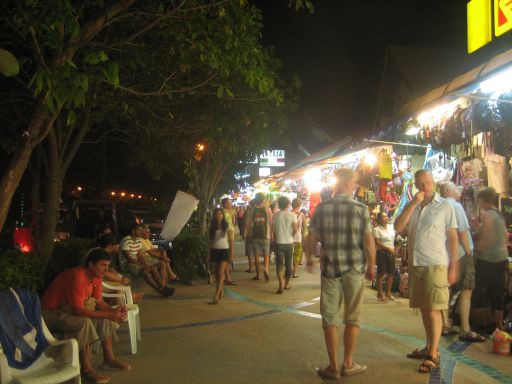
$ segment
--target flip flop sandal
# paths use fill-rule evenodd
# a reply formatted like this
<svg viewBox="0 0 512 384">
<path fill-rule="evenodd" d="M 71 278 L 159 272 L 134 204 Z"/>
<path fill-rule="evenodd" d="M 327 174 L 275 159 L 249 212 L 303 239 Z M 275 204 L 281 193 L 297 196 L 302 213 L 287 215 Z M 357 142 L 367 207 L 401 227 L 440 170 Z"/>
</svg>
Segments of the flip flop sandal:
<svg viewBox="0 0 512 384">
<path fill-rule="evenodd" d="M 269 277 L 268 272 L 264 271 L 263 271 L 266 282 L 270 281 L 269 280 Z"/>
<path fill-rule="evenodd" d="M 251 279 L 253 280 L 260 280 L 260 277 L 258 276 L 256 276 Z"/>
<path fill-rule="evenodd" d="M 84 382 L 96 384 L 103 384 L 110 383 L 110 379 L 109 377 L 97 374 L 95 371 L 90 371 L 88 372 L 83 372 L 82 371 L 81 376 L 84 381 Z"/>
<path fill-rule="evenodd" d="M 428 355 L 424 361 L 422 362 L 418 368 L 418 372 L 423 373 L 429 373 L 434 369 L 438 369 L 440 365 L 440 359 L 439 357 L 433 358 L 432 356 Z"/>
<path fill-rule="evenodd" d="M 130 364 L 123 364 L 121 361 L 117 360 L 112 363 L 107 363 L 105 360 L 101 368 L 105 370 L 125 371 L 130 371 L 132 368 Z"/>
<path fill-rule="evenodd" d="M 485 342 L 487 338 L 473 331 L 468 331 L 470 332 L 464 333 L 459 335 L 459 339 L 460 341 L 471 342 Z"/>
<path fill-rule="evenodd" d="M 415 350 L 407 354 L 407 358 L 414 359 L 425 359 L 427 355 L 428 356 L 425 349 L 415 349 Z"/>
<path fill-rule="evenodd" d="M 237 285 L 237 283 L 231 280 L 230 281 L 226 281 L 225 284 L 228 285 Z"/>
<path fill-rule="evenodd" d="M 454 335 L 456 333 L 450 328 L 443 328 L 441 336 L 446 337 Z"/>
<path fill-rule="evenodd" d="M 292 277 L 294 278 L 298 278 L 299 276 L 299 275 L 295 273 L 295 275 L 294 273 Z"/>
</svg>

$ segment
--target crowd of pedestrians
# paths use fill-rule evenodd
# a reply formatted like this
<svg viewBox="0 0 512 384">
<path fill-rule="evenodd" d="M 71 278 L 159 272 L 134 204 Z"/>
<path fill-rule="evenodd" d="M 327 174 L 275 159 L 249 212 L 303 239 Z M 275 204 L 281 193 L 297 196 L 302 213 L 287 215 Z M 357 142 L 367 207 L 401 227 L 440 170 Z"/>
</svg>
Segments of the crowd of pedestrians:
<svg viewBox="0 0 512 384">
<path fill-rule="evenodd" d="M 302 209 L 303 201 L 298 198 L 291 201 L 285 196 L 280 197 L 271 209 L 263 193 L 257 193 L 248 207 L 234 209 L 230 198 L 222 199 L 220 207 L 214 209 L 208 234 L 209 242 L 208 257 L 215 275 L 215 290 L 210 304 L 218 304 L 224 296 L 224 284 L 234 285 L 230 271 L 233 264 L 235 231 L 237 226 L 244 241 L 249 273 L 254 273 L 253 280 L 271 281 L 270 270 L 271 253 L 275 256 L 276 294 L 282 294 L 292 287 L 293 278 L 299 278 L 299 267 L 306 256 L 306 271 L 313 272 L 319 245 L 321 278 L 320 311 L 329 364 L 317 372 L 324 378 L 331 379 L 363 373 L 368 366 L 354 361 L 354 353 L 362 319 L 362 306 L 366 279 L 372 280 L 376 277 L 377 299 L 381 302 L 395 301 L 391 291 L 396 268 L 395 233 L 407 235 L 409 306 L 420 310 L 426 345 L 407 354 L 408 358 L 421 360 L 418 371 L 426 374 L 440 365 L 439 345 L 441 336 L 453 330 L 448 314 L 451 297 L 458 292 L 461 329 L 460 340 L 485 342 L 485 338 L 470 328 L 471 295 L 476 287 L 485 291 L 494 312 L 496 329 L 502 328 L 506 285 L 507 245 L 508 236 L 503 218 L 496 207 L 497 193 L 491 188 L 483 188 L 478 193 L 478 201 L 482 211 L 480 222 L 469 222 L 459 201 L 460 193 L 456 186 L 450 182 L 436 186 L 431 173 L 424 170 L 416 172 L 414 180 L 418 192 L 394 222 L 392 231 L 387 214 L 382 212 L 376 213 L 374 226 L 369 208 L 353 197 L 358 183 L 358 173 L 344 167 L 335 172 L 337 181 L 333 195 L 319 204 L 311 218 L 307 217 Z M 114 354 L 113 347 L 119 322 L 126 320 L 127 309 L 124 305 L 112 307 L 102 298 L 102 279 L 113 285 L 129 285 L 131 280 L 126 274 L 143 277 L 147 284 L 162 296 L 170 296 L 175 292 L 168 282 L 179 278 L 172 269 L 168 255 L 150 242 L 148 227 L 134 225 L 130 233 L 120 241 L 105 227 L 97 241 L 97 246 L 89 251 L 84 264 L 67 270 L 56 277 L 42 297 L 43 317 L 51 330 L 62 336 L 78 339 L 83 376 L 88 382 L 105 383 L 110 379 L 97 373 L 91 362 L 91 350 L 99 342 L 104 353 L 103 367 L 107 369 L 130 370 L 132 366 L 119 360 Z M 338 358 L 339 326 L 338 314 L 343 306 L 343 357 L 340 364 Z M 145 296 L 141 293 L 133 292 L 134 301 L 140 301 Z"/>
<path fill-rule="evenodd" d="M 317 206 L 310 220 L 301 212 L 302 201 L 298 198 L 291 201 L 284 195 L 271 205 L 266 201 L 264 193 L 257 193 L 250 205 L 224 217 L 237 218 L 241 238 L 245 240 L 245 254 L 248 259 L 248 272 L 255 272 L 254 280 L 260 280 L 261 274 L 269 281 L 270 255 L 275 256 L 278 295 L 291 288 L 291 279 L 299 277 L 299 266 L 305 254 L 307 261 L 306 270 L 311 271 L 320 246 L 321 293 L 320 309 L 329 365 L 318 372 L 321 377 L 332 379 L 364 372 L 367 367 L 352 360 L 361 321 L 365 277 L 372 281 L 376 276 L 377 300 L 384 303 L 396 300 L 392 293 L 393 282 L 397 271 L 396 233 L 407 237 L 409 306 L 419 310 L 425 334 L 425 346 L 407 354 L 408 358 L 421 360 L 418 371 L 425 374 L 440 366 L 439 344 L 441 336 L 453 334 L 455 328 L 451 323 L 448 309 L 453 296 L 457 293 L 460 318 L 459 338 L 464 341 L 481 342 L 487 339 L 470 328 L 471 295 L 475 287 L 486 292 L 494 314 L 496 328 L 502 329 L 506 284 L 507 244 L 508 236 L 504 220 L 496 206 L 498 196 L 492 188 L 482 188 L 478 193 L 478 201 L 482 211 L 480 222 L 469 223 L 463 208 L 459 201 L 461 192 L 453 182 L 436 185 L 430 172 L 425 170 L 416 171 L 414 181 L 418 192 L 391 226 L 387 214 L 379 211 L 373 219 L 368 207 L 353 197 L 358 184 L 358 175 L 354 170 L 342 168 L 336 172 L 337 183 L 334 194 Z M 232 230 L 213 219 L 210 234 L 211 262 L 218 258 L 215 244 L 223 227 L 227 228 L 223 236 Z M 337 352 L 339 320 L 337 315 L 343 305 L 343 332 L 344 354 L 342 366 L 338 366 Z M 218 277 L 217 287 L 213 302 L 217 303 L 222 293 L 222 279 Z M 232 254 L 233 241 L 223 243 L 230 248 L 224 254 Z M 217 209 L 213 218 L 222 219 Z"/>
</svg>

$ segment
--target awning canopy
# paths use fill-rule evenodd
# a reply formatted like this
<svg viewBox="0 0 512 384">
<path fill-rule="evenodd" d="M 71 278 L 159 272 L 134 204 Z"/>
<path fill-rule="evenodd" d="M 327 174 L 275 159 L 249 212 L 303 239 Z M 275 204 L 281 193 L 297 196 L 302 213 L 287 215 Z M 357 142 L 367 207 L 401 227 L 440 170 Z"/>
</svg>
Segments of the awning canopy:
<svg viewBox="0 0 512 384">
<path fill-rule="evenodd" d="M 449 82 L 439 87 L 432 90 L 421 97 L 406 104 L 402 108 L 400 112 L 400 116 L 407 116 L 425 109 L 435 103 L 443 99 L 454 99 L 459 96 L 454 93 L 462 93 L 470 91 L 469 88 L 489 77 L 491 75 L 507 66 L 512 64 L 512 49 L 494 57 L 487 62 L 455 78 Z"/>
</svg>

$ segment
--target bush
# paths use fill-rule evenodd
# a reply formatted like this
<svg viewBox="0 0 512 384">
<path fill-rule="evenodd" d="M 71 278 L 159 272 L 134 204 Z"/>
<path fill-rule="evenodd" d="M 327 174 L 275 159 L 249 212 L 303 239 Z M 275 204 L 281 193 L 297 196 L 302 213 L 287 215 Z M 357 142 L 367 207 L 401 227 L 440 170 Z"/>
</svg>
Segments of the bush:
<svg viewBox="0 0 512 384">
<path fill-rule="evenodd" d="M 31 289 L 35 291 L 40 291 L 43 283 L 44 264 L 38 253 L 30 253 L 26 254 L 16 249 L 2 251 L 0 255 L 0 290 L 6 289 L 10 287 L 14 287 L 18 288 L 22 287 Z"/>
<path fill-rule="evenodd" d="M 172 241 L 173 247 L 171 253 L 173 269 L 183 282 L 190 284 L 196 281 L 206 281 L 208 278 L 207 259 L 208 249 L 208 241 L 207 236 L 200 235 L 195 228 L 187 227 Z"/>
<path fill-rule="evenodd" d="M 47 288 L 53 280 L 55 276 L 66 269 L 71 268 L 84 263 L 87 251 L 93 247 L 93 243 L 91 239 L 75 238 L 71 238 L 63 241 L 56 242 L 54 248 L 51 259 L 46 268 L 44 279 L 43 290 Z"/>
</svg>

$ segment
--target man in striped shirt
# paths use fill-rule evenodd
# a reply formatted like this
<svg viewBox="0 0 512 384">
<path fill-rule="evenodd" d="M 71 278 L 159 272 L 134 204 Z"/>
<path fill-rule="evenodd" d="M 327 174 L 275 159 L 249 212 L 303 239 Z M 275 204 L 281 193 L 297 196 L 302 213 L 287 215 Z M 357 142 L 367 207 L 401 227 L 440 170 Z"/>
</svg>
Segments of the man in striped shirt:
<svg viewBox="0 0 512 384">
<path fill-rule="evenodd" d="M 329 366 L 318 371 L 319 376 L 336 380 L 341 375 L 352 375 L 365 372 L 367 366 L 356 364 L 353 360 L 353 353 L 359 330 L 364 289 L 365 270 L 368 279 L 373 279 L 375 272 L 375 246 L 368 208 L 351 197 L 357 185 L 357 173 L 351 169 L 343 168 L 334 173 L 337 179 L 335 196 L 318 205 L 310 223 L 308 240 L 307 265 L 309 272 L 314 268 L 311 256 L 314 252 L 316 243 L 320 242 L 324 251 L 321 260 L 321 301 L 320 308 L 327 350 L 329 358 Z M 344 355 L 343 366 L 339 370 L 337 356 L 338 334 L 339 322 L 337 318 L 342 302 L 344 302 Z"/>
<path fill-rule="evenodd" d="M 155 266 L 147 263 L 144 258 L 144 252 L 142 248 L 141 234 L 142 232 L 142 225 L 136 224 L 131 229 L 130 235 L 123 238 L 121 242 L 121 255 L 120 259 L 121 269 L 124 271 L 128 271 L 135 277 L 142 273 L 146 282 L 159 293 L 164 296 L 171 296 L 174 292 L 174 288 L 165 285 L 159 272 Z"/>
</svg>

